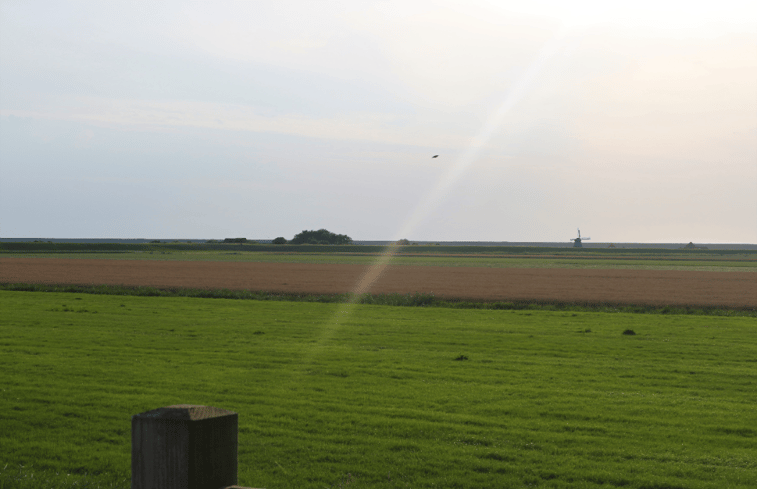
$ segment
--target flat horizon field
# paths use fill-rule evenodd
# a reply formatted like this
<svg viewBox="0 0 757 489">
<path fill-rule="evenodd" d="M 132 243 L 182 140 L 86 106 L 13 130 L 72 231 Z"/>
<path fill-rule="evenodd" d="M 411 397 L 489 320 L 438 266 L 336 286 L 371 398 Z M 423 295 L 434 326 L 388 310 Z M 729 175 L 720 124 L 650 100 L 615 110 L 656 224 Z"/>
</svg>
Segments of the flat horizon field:
<svg viewBox="0 0 757 489">
<path fill-rule="evenodd" d="M 706 259 L 699 257 L 676 258 L 622 257 L 613 258 L 601 257 L 489 256 L 485 255 L 459 256 L 418 255 L 416 256 L 392 256 L 387 263 L 391 265 L 514 268 L 616 269 L 641 270 L 673 270 L 690 271 L 757 272 L 757 260 L 749 255 L 739 256 L 730 256 Z M 191 261 L 228 261 L 274 263 L 351 264 L 369 265 L 377 260 L 377 254 L 298 253 L 196 251 L 169 251 L 165 252 L 84 253 L 3 253 L 0 257 L 130 260 Z"/>
<path fill-rule="evenodd" d="M 55 258 L 80 259 L 247 262 L 278 263 L 371 265 L 381 258 L 386 264 L 401 266 L 477 267 L 496 268 L 614 269 L 743 272 L 757 272 L 757 250 L 652 249 L 544 248 L 503 246 L 491 247 L 469 246 L 406 246 L 392 247 L 361 245 L 324 246 L 320 245 L 205 244 L 167 243 L 156 244 L 112 243 L 33 243 L 0 243 L 0 258 Z"/>
<path fill-rule="evenodd" d="M 239 484 L 253 487 L 506 487 L 751 488 L 757 484 L 757 393 L 757 321 L 753 318 L 578 312 L 465 310 L 336 304 L 0 291 L 0 370 L 0 487 L 129 487 L 130 416 L 158 407 L 181 403 L 213 405 L 240 413 Z"/>
</svg>

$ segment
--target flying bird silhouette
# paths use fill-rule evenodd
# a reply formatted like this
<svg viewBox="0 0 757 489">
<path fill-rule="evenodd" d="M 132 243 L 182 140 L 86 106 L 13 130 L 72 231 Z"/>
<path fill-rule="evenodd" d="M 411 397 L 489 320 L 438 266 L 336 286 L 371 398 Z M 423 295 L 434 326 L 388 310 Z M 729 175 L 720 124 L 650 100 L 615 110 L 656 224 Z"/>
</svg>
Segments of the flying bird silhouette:
<svg viewBox="0 0 757 489">
<path fill-rule="evenodd" d="M 436 155 L 432 156 L 432 160 L 434 158 L 436 158 L 440 155 Z"/>
</svg>

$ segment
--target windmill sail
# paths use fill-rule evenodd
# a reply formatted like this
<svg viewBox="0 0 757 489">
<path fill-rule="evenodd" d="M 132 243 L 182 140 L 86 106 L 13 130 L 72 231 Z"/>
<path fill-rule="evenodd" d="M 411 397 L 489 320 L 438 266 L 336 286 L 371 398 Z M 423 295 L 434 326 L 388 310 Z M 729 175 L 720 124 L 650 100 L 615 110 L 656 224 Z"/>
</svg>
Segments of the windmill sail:
<svg viewBox="0 0 757 489">
<path fill-rule="evenodd" d="M 582 240 L 588 240 L 592 238 L 586 237 L 582 238 L 580 234 L 580 229 L 578 229 L 578 237 L 576 238 L 571 238 L 571 241 L 574 241 L 574 247 L 578 248 L 583 246 L 582 245 Z"/>
</svg>

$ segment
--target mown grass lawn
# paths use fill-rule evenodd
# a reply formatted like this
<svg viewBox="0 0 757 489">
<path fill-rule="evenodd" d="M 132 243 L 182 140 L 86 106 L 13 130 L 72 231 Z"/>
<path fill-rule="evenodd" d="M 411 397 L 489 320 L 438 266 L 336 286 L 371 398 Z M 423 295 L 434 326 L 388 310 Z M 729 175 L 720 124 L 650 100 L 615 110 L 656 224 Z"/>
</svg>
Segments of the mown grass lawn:
<svg viewBox="0 0 757 489">
<path fill-rule="evenodd" d="M 214 405 L 240 413 L 240 484 L 255 487 L 519 487 L 748 488 L 757 487 L 757 320 L 751 318 L 533 311 L 470 310 L 213 299 L 117 296 L 0 291 L 0 487 L 31 487 L 32 475 L 52 487 L 129 487 L 131 415 L 162 406 L 183 403 Z"/>
</svg>

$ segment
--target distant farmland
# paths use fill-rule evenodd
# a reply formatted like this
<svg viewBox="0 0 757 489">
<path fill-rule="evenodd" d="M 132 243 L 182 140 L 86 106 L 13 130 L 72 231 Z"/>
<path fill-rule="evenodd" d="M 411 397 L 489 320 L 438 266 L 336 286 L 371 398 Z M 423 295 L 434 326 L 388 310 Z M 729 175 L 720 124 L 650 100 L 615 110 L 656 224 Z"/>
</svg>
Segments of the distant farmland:
<svg viewBox="0 0 757 489">
<path fill-rule="evenodd" d="M 757 310 L 757 252 L 726 250 L 586 250 L 541 248 L 405 246 L 396 248 L 385 270 L 367 292 L 375 294 L 430 294 L 449 300 L 559 303 L 700 306 Z M 385 248 L 365 246 L 211 245 L 220 249 L 206 249 L 187 244 L 134 245 L 98 244 L 95 250 L 80 249 L 72 244 L 20 243 L 19 249 L 0 252 L 0 283 L 33 283 L 78 285 L 147 286 L 159 288 L 227 289 L 296 294 L 343 294 L 351 292 L 360 278 L 376 261 Z"/>
<path fill-rule="evenodd" d="M 431 293 L 442 298 L 491 301 L 521 301 L 651 305 L 682 305 L 739 308 L 757 308 L 757 273 L 653 270 L 553 269 L 462 267 L 389 266 L 371 289 L 371 293 Z M 159 288 L 238 289 L 291 293 L 322 294 L 342 294 L 350 292 L 369 267 L 358 265 L 195 261 L 81 260 L 42 258 L 0 258 L 0 281 L 5 283 L 96 284 L 155 287 Z"/>
</svg>

